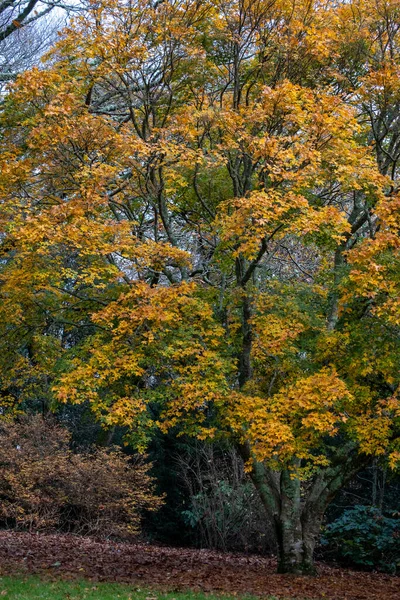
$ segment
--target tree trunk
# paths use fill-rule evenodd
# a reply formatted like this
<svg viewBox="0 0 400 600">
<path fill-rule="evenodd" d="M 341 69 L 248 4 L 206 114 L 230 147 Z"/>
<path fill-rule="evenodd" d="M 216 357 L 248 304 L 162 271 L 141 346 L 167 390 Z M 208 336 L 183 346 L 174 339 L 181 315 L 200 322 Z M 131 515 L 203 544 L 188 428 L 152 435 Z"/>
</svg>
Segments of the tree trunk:
<svg viewBox="0 0 400 600">
<path fill-rule="evenodd" d="M 255 460 L 250 475 L 266 510 L 267 514 L 273 525 L 275 531 L 278 555 L 278 572 L 282 573 L 305 574 L 315 574 L 313 554 L 318 539 L 323 517 L 328 501 L 327 489 L 322 478 L 315 480 L 314 484 L 307 491 L 306 495 L 302 497 L 301 481 L 293 476 L 293 472 L 288 470 L 273 472 Z M 248 461 L 250 450 L 248 444 L 237 447 L 244 460 Z"/>
<path fill-rule="evenodd" d="M 313 520 L 305 519 L 303 514 L 288 514 L 286 513 L 275 520 L 275 528 L 277 540 L 278 552 L 278 573 L 306 574 L 315 574 L 314 557 L 314 551 L 316 543 L 318 539 L 323 514 L 314 515 Z"/>
<path fill-rule="evenodd" d="M 313 557 L 315 545 L 317 541 L 324 511 L 324 505 L 312 504 L 301 498 L 301 484 L 299 479 L 291 477 L 289 471 L 283 471 L 281 475 L 280 496 L 280 512 L 275 515 L 274 522 L 277 540 L 278 552 L 278 572 L 283 573 L 306 574 L 314 574 L 315 570 Z"/>
</svg>

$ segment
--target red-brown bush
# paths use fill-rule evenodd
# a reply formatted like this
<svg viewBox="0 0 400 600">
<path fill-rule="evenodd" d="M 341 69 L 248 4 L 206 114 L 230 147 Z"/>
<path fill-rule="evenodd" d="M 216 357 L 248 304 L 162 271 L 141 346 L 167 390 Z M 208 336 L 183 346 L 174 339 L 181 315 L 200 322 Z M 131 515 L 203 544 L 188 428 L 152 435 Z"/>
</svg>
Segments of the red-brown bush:
<svg viewBox="0 0 400 600">
<path fill-rule="evenodd" d="M 0 422 L 0 521 L 4 526 L 33 531 L 51 531 L 57 530 L 105 536 L 131 537 L 139 533 L 142 513 L 146 510 L 157 511 L 163 500 L 155 494 L 153 479 L 148 473 L 149 465 L 142 456 L 133 460 L 116 448 L 109 449 L 97 448 L 85 453 L 74 453 L 70 447 L 70 434 L 65 428 L 49 422 L 38 416 L 12 423 Z"/>
</svg>

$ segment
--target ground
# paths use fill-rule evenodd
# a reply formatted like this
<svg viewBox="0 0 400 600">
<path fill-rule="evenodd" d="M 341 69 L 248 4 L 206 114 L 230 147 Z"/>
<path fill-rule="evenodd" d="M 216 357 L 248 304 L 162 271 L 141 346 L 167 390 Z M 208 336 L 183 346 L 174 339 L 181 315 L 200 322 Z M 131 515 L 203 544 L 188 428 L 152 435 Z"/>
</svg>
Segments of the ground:
<svg viewBox="0 0 400 600">
<path fill-rule="evenodd" d="M 400 600 L 400 577 L 341 569 L 317 563 L 318 575 L 314 577 L 279 575 L 275 573 L 276 565 L 274 559 L 251 555 L 218 553 L 214 551 L 163 547 L 143 544 L 126 544 L 68 535 L 45 535 L 2 531 L 0 535 L 0 574 L 41 575 L 51 580 L 68 579 L 128 583 L 137 588 L 176 592 L 190 590 L 201 592 L 236 595 L 254 595 L 266 597 L 330 600 Z"/>
</svg>

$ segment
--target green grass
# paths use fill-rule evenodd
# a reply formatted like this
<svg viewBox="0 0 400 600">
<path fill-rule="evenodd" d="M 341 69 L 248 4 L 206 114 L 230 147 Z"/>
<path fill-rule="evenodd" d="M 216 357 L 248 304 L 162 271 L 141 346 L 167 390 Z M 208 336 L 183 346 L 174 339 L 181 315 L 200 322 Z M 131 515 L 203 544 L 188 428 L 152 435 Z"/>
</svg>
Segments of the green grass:
<svg viewBox="0 0 400 600">
<path fill-rule="evenodd" d="M 103 583 L 98 583 L 86 581 L 48 581 L 35 577 L 11 577 L 5 576 L 0 578 L 0 599 L 11 600 L 136 600 L 222 600 L 229 600 L 228 596 L 219 596 L 190 592 L 165 593 L 131 586 L 123 584 Z"/>
</svg>

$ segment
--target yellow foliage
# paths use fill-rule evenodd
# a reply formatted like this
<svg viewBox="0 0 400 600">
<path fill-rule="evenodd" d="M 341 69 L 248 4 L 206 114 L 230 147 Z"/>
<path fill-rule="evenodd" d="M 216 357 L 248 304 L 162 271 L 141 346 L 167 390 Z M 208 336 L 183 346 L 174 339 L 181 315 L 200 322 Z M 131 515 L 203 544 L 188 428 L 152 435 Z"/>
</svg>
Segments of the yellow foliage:
<svg viewBox="0 0 400 600">
<path fill-rule="evenodd" d="M 204 439 L 222 434 L 249 444 L 254 457 L 280 468 L 297 458 L 306 470 L 327 466 L 333 436 L 350 438 L 365 454 L 395 453 L 390 442 L 399 414 L 394 400 L 386 398 L 398 384 L 398 327 L 400 323 L 399 235 L 400 199 L 396 182 L 396 160 L 391 175 L 378 156 L 394 150 L 365 122 L 379 114 L 382 120 L 400 101 L 398 32 L 378 28 L 386 14 L 396 23 L 400 13 L 396 0 L 355 0 L 351 2 L 267 0 L 220 3 L 187 0 L 153 2 L 95 1 L 70 24 L 42 65 L 18 76 L 2 106 L 0 150 L 0 328 L 0 366 L 4 405 L 13 407 L 38 396 L 63 402 L 88 403 L 103 425 L 126 427 L 132 443 L 143 449 L 155 427 L 179 429 Z"/>
</svg>

